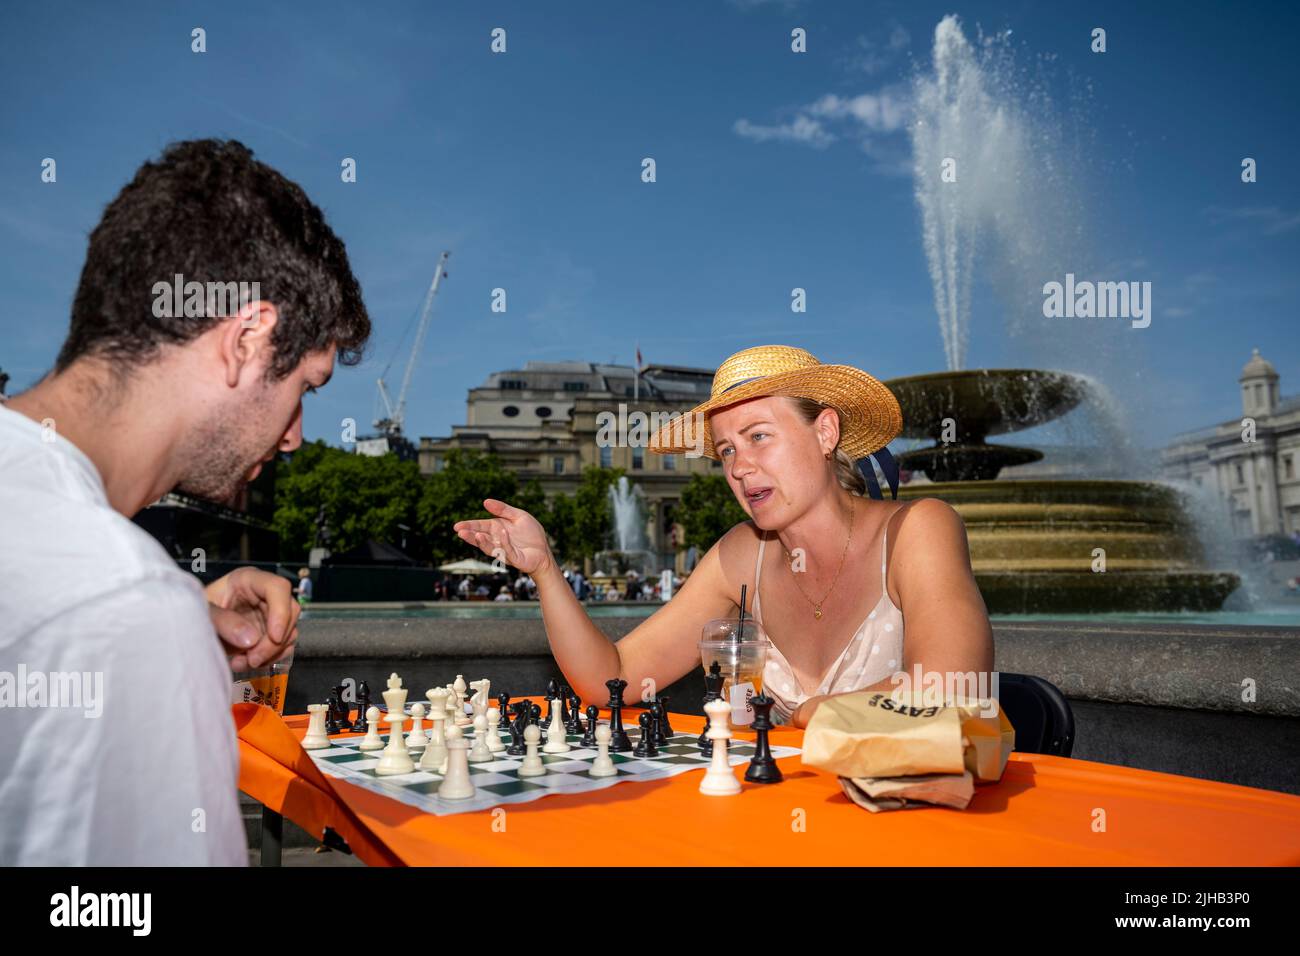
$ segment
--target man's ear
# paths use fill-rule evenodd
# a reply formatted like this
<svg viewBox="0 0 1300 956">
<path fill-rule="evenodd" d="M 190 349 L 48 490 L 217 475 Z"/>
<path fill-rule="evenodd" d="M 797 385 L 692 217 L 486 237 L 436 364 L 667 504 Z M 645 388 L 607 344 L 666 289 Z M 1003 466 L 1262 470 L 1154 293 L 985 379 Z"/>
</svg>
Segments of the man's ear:
<svg viewBox="0 0 1300 956">
<path fill-rule="evenodd" d="M 278 319 L 278 310 L 271 302 L 258 299 L 245 304 L 234 314 L 224 319 L 219 341 L 225 369 L 225 381 L 228 387 L 236 387 L 242 373 L 252 372 L 260 378 L 270 365 L 273 351 L 271 336 Z"/>
</svg>

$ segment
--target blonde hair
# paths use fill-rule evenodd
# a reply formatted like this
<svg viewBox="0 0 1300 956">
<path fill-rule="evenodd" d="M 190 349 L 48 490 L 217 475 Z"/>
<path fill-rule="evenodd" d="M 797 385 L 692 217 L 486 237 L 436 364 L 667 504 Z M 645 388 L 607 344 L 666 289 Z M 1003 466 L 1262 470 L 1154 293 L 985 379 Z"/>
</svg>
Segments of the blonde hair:
<svg viewBox="0 0 1300 956">
<path fill-rule="evenodd" d="M 867 492 L 867 484 L 853 459 L 837 445 L 833 453 L 836 478 L 841 486 L 855 495 L 865 496 Z M 811 425 L 825 408 L 833 408 L 839 416 L 838 409 L 809 398 L 789 396 L 784 396 L 791 402 L 807 423 Z"/>
</svg>

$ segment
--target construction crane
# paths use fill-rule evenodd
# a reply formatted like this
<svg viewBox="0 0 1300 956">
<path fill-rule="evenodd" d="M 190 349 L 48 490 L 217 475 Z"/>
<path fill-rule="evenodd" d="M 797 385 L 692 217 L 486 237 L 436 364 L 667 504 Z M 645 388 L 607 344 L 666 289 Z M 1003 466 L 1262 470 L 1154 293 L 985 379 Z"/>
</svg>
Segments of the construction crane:
<svg viewBox="0 0 1300 956">
<path fill-rule="evenodd" d="M 445 266 L 450 254 L 445 250 L 440 256 L 434 276 L 425 297 L 418 319 L 416 334 L 403 376 L 396 403 L 392 402 L 385 378 L 392 365 L 392 360 L 378 380 L 378 392 L 385 414 L 373 422 L 374 426 L 380 433 L 377 437 L 362 439 L 357 446 L 358 453 L 374 455 L 396 450 L 400 455 L 403 448 L 411 445 L 403 435 L 404 417 L 407 399 L 414 370 L 432 315 L 434 300 L 441 280 L 447 276 Z"/>
</svg>

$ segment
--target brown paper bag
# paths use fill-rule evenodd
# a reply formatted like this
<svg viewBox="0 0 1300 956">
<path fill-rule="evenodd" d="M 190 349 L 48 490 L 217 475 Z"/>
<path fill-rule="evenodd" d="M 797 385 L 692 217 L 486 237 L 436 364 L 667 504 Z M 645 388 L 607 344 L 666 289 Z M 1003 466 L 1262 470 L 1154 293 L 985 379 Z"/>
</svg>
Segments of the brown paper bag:
<svg viewBox="0 0 1300 956">
<path fill-rule="evenodd" d="M 849 778 L 889 778 L 934 774 L 960 774 L 969 771 L 978 783 L 999 780 L 1014 744 L 1014 730 L 996 700 L 951 700 L 947 705 L 934 702 L 934 695 L 923 692 L 892 692 L 868 691 L 832 696 L 818 706 L 805 731 L 801 762 Z"/>
<path fill-rule="evenodd" d="M 971 773 L 967 771 L 960 774 L 943 774 L 921 775 L 893 778 L 838 778 L 846 795 L 857 804 L 873 812 L 885 810 L 913 808 L 930 805 L 937 805 L 963 809 L 969 804 L 974 792 L 974 781 Z"/>
</svg>

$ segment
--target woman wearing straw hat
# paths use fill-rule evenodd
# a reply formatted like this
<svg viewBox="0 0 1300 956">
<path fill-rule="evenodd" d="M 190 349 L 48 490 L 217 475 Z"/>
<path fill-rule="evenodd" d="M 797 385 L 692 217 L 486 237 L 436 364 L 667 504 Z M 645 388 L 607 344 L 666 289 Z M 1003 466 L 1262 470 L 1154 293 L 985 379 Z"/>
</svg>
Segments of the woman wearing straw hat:
<svg viewBox="0 0 1300 956">
<path fill-rule="evenodd" d="M 972 575 L 963 522 L 948 504 L 932 497 L 901 504 L 884 498 L 869 460 L 876 458 L 896 498 L 897 468 L 885 446 L 902 431 L 899 402 L 880 381 L 852 366 L 823 364 L 803 349 L 763 345 L 732 355 L 716 370 L 710 398 L 651 437 L 650 450 L 671 455 L 694 448 L 721 461 L 727 481 L 750 519 L 731 528 L 705 555 L 674 598 L 614 645 L 591 621 L 561 576 L 543 527 L 527 512 L 491 498 L 483 503 L 494 518 L 455 523 L 459 537 L 491 554 L 501 548 L 505 560 L 535 578 L 551 649 L 569 684 L 586 701 L 603 698 L 605 681 L 618 675 L 633 689 L 667 686 L 701 665 L 696 642 L 706 621 L 737 614 L 742 584 L 752 597 L 752 612 L 772 643 L 763 677 L 763 691 L 775 699 L 774 718 L 802 727 L 827 696 L 866 689 L 892 690 L 897 671 L 909 675 L 992 674 L 993 640 L 986 609 Z"/>
</svg>

